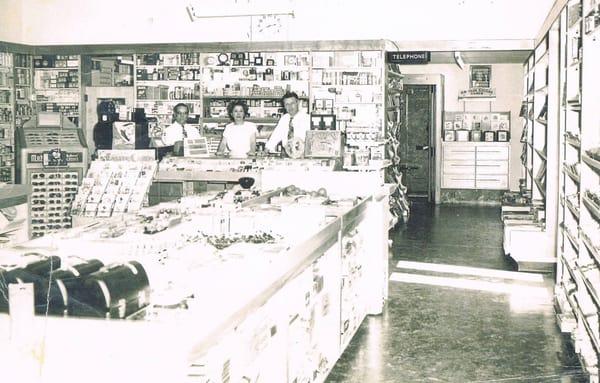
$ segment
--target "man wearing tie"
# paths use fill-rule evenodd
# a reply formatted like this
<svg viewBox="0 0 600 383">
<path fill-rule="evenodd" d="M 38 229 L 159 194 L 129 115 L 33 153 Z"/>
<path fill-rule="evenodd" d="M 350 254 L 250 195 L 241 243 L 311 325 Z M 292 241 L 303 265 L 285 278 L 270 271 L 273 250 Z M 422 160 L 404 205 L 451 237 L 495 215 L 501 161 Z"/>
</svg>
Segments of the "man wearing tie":
<svg viewBox="0 0 600 383">
<path fill-rule="evenodd" d="M 196 139 L 200 138 L 200 133 L 196 127 L 186 124 L 189 114 L 189 110 L 187 105 L 183 103 L 179 103 L 173 108 L 174 122 L 164 130 L 162 140 L 166 146 L 173 146 L 173 155 L 179 156 L 183 156 L 183 138 Z"/>
<path fill-rule="evenodd" d="M 282 116 L 266 144 L 266 150 L 271 153 L 276 152 L 277 146 L 280 142 L 284 148 L 288 141 L 294 137 L 298 138 L 305 142 L 306 132 L 310 130 L 310 116 L 305 112 L 300 110 L 299 105 L 299 96 L 294 92 L 287 92 L 282 98 L 282 103 L 287 113 Z"/>
</svg>

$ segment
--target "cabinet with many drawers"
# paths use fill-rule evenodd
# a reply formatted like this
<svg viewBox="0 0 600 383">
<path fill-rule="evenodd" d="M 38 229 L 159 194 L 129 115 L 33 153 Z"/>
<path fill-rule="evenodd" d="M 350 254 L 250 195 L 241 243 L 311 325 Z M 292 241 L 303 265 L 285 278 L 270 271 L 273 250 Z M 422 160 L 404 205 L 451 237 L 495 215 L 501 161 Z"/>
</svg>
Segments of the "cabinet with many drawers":
<svg viewBox="0 0 600 383">
<path fill-rule="evenodd" d="M 509 188 L 509 166 L 510 148 L 508 142 L 491 143 L 487 142 L 444 142 L 442 148 L 442 189 L 480 189 L 503 190 Z"/>
</svg>

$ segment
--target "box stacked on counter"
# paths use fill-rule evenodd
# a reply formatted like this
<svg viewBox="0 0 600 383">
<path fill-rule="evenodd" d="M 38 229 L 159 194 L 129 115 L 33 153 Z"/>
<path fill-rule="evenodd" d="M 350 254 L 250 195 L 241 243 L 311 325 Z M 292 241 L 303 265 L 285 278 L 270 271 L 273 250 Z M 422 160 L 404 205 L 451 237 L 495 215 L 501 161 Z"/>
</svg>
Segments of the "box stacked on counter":
<svg viewBox="0 0 600 383">
<path fill-rule="evenodd" d="M 38 237 L 67 228 L 71 227 L 70 207 L 74 197 L 77 193 L 78 177 L 78 172 L 72 171 L 41 172 L 33 171 L 30 174 L 30 182 L 32 189 L 30 210 L 31 212 L 31 236 L 34 238 Z"/>
<path fill-rule="evenodd" d="M 72 207 L 71 215 L 82 215 L 86 217 L 109 217 L 114 214 L 139 211 L 145 202 L 147 193 L 157 168 L 157 164 L 152 155 L 141 156 L 134 154 L 119 156 L 118 152 L 102 151 L 97 160 L 93 161 L 86 176 L 83 180 Z"/>
</svg>

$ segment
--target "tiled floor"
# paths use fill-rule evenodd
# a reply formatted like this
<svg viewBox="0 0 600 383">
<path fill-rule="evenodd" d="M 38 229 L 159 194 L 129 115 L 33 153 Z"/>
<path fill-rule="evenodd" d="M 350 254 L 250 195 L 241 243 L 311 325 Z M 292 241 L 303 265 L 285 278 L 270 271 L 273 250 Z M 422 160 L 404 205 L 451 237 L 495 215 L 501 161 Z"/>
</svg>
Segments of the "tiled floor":
<svg viewBox="0 0 600 383">
<path fill-rule="evenodd" d="M 555 321 L 551 298 L 552 276 L 547 276 L 545 282 L 525 282 L 485 276 L 470 276 L 434 271 L 424 271 L 396 268 L 398 261 L 402 260 L 504 270 L 514 270 L 513 266 L 503 254 L 501 247 L 502 228 L 498 208 L 456 207 L 434 207 L 424 204 L 414 204 L 411 220 L 408 225 L 394 233 L 393 258 L 390 265 L 393 275 L 426 280 L 441 281 L 440 286 L 422 283 L 390 282 L 390 297 L 383 315 L 367 318 L 352 342 L 328 378 L 328 383 L 341 382 L 462 382 L 585 382 L 585 377 L 568 343 L 558 330 Z M 444 282 L 449 280 L 454 283 L 468 281 L 475 289 L 445 287 Z M 505 288 L 508 293 L 489 292 L 489 286 Z M 480 284 L 484 291 L 476 290 Z"/>
</svg>

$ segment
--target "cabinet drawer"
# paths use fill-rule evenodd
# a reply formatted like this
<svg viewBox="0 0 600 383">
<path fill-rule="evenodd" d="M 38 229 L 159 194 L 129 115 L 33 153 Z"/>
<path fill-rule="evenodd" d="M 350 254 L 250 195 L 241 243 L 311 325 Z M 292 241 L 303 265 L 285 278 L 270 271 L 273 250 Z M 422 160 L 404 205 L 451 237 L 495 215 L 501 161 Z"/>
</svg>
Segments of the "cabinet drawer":
<svg viewBox="0 0 600 383">
<path fill-rule="evenodd" d="M 459 189 L 475 189 L 475 179 L 457 175 L 444 175 L 442 178 L 442 188 Z"/>
<path fill-rule="evenodd" d="M 471 175 L 472 179 L 475 174 L 475 161 L 471 160 L 448 160 L 450 161 L 445 160 L 443 163 L 443 174 Z"/>
<path fill-rule="evenodd" d="M 454 147 L 444 146 L 443 157 L 444 160 L 475 160 L 475 147 Z"/>
<path fill-rule="evenodd" d="M 477 146 L 477 160 L 509 160 L 509 149 L 507 146 L 499 147 L 496 146 L 490 147 Z"/>
<path fill-rule="evenodd" d="M 482 174 L 483 175 L 508 175 L 508 161 L 479 161 L 478 159 L 476 166 L 476 174 L 478 175 Z"/>
<path fill-rule="evenodd" d="M 508 176 L 494 176 L 478 175 L 476 179 L 476 189 L 482 189 L 503 190 L 508 189 Z"/>
</svg>

